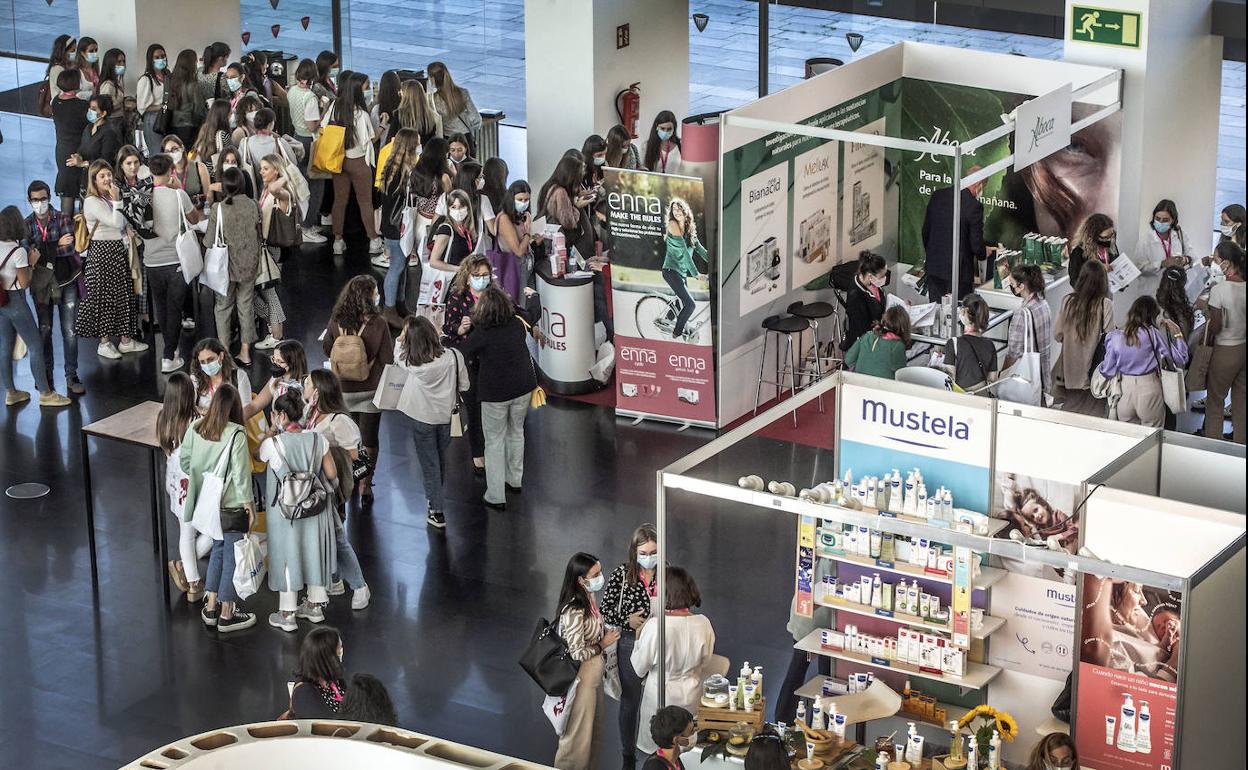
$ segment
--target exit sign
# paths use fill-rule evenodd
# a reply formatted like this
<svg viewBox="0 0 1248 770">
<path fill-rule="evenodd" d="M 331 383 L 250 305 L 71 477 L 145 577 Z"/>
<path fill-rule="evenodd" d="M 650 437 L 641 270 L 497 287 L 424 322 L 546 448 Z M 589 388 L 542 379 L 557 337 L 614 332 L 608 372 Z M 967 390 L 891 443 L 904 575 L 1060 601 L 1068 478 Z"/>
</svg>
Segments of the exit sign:
<svg viewBox="0 0 1248 770">
<path fill-rule="evenodd" d="M 1077 42 L 1138 49 L 1141 45 L 1142 21 L 1142 13 L 1088 6 L 1073 5 L 1070 11 L 1070 40 Z"/>
</svg>

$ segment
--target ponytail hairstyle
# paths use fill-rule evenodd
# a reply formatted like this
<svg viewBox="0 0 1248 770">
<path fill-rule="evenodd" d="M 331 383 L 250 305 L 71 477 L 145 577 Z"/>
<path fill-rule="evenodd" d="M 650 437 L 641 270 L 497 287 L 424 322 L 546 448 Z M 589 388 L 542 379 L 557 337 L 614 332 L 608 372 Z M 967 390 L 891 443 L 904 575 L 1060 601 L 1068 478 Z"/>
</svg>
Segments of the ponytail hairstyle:
<svg viewBox="0 0 1248 770">
<path fill-rule="evenodd" d="M 892 333 L 900 338 L 907 350 L 912 344 L 910 319 L 908 312 L 900 306 L 894 305 L 886 310 L 878 324 L 878 331 L 882 333 Z"/>
<path fill-rule="evenodd" d="M 287 422 L 298 424 L 302 419 L 305 407 L 303 399 L 299 391 L 291 388 L 275 399 L 272 406 L 272 410 L 275 417 L 279 414 L 286 418 Z"/>
</svg>

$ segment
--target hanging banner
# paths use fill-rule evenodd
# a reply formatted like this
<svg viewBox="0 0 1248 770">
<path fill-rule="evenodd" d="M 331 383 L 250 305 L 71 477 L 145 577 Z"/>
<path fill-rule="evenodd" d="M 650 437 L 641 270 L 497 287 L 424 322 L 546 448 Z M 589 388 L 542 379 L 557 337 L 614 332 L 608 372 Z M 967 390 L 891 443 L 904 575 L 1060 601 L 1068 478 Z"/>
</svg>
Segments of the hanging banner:
<svg viewBox="0 0 1248 770">
<path fill-rule="evenodd" d="M 813 587 L 814 583 L 816 523 L 815 517 L 804 516 L 799 517 L 797 554 L 795 614 L 801 617 L 813 617 Z"/>
<path fill-rule="evenodd" d="M 617 412 L 713 426 L 716 416 L 712 344 L 710 258 L 703 245 L 704 223 L 704 192 L 702 179 L 619 169 L 607 169 L 605 177 L 612 277 L 612 316 L 615 327 Z"/>
<path fill-rule="evenodd" d="M 884 205 L 885 153 L 883 148 L 873 145 L 850 143 L 845 145 L 845 175 L 842 208 L 843 237 L 842 256 L 846 259 L 855 259 L 861 251 L 875 249 L 883 243 L 884 231 L 882 220 Z M 878 135 L 885 135 L 885 120 L 881 119 L 860 128 L 857 132 Z"/>
<path fill-rule="evenodd" d="M 1181 599 L 1174 593 L 1134 583 L 1085 574 L 1081 593 L 1082 614 L 1075 731 L 1081 766 L 1095 770 L 1171 770 L 1174 766 L 1174 741 L 1179 649 L 1181 642 Z"/>
<path fill-rule="evenodd" d="M 1071 87 L 1068 83 L 1048 93 L 1025 102 L 1017 108 L 1014 136 L 1015 157 L 1013 170 L 1018 171 L 1065 148 L 1070 144 L 1071 130 Z"/>
</svg>

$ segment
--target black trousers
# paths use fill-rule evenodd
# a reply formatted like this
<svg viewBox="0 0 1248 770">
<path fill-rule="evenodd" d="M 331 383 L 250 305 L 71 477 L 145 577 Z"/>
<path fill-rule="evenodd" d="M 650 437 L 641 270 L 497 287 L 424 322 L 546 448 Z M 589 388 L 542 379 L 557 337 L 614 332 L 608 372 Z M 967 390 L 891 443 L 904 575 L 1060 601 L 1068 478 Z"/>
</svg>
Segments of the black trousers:
<svg viewBox="0 0 1248 770">
<path fill-rule="evenodd" d="M 152 308 L 163 339 L 162 360 L 171 360 L 179 357 L 182 330 L 183 310 L 188 287 L 177 264 L 162 266 L 150 267 L 146 270 Z"/>
</svg>

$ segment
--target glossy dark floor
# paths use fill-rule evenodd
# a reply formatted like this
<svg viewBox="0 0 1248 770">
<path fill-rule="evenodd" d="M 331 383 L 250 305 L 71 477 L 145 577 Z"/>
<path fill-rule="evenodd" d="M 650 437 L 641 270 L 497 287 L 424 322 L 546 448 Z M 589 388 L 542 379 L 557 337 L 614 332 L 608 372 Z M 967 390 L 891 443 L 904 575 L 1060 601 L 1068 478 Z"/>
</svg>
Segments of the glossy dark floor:
<svg viewBox="0 0 1248 770">
<path fill-rule="evenodd" d="M 103 364 L 84 343 L 80 363 L 89 394 L 69 409 L 41 411 L 36 405 L 0 411 L 0 486 L 42 480 L 53 492 L 37 502 L 0 498 L 0 766 L 100 770 L 118 766 L 165 742 L 219 726 L 275 718 L 286 706 L 285 685 L 306 626 L 290 635 L 263 625 L 277 600 L 266 591 L 246 603 L 261 614 L 257 627 L 222 639 L 202 626 L 194 609 L 178 596 L 166 615 L 153 564 L 145 453 L 98 440 L 92 444 L 101 580 L 98 605 L 92 601 L 79 453 L 80 426 L 143 400 L 162 397 L 151 352 Z M 653 519 L 656 470 L 710 439 L 709 433 L 616 420 L 611 410 L 555 399 L 528 418 L 525 490 L 504 513 L 486 511 L 462 440 L 454 444 L 446 534 L 426 529 L 424 495 L 403 416 L 385 416 L 376 502 L 368 512 L 351 507 L 348 527 L 374 595 L 371 608 L 353 613 L 345 596 L 333 601 L 327 619 L 344 632 L 347 670 L 373 673 L 387 683 L 395 699 L 402 726 L 548 764 L 554 758 L 555 736 L 540 711 L 541 694 L 515 663 L 538 617 L 552 614 L 564 563 L 577 549 L 597 553 L 608 570 L 624 556 L 633 526 Z M 701 585 L 705 612 L 715 624 L 721 654 L 763 665 L 774 698 L 791 643 L 784 631 L 791 593 L 795 527 L 791 516 L 712 507 L 684 495 L 671 505 L 672 561 L 689 567 Z M 344 262 L 311 248 L 284 272 L 289 335 L 303 340 L 319 366 L 319 336 L 333 295 L 348 275 L 368 268 L 359 242 Z M 759 438 L 745 465 L 769 479 L 770 466 L 809 465 L 814 454 Z M 604 769 L 618 766 L 615 707 L 609 705 Z M 17 366 L 19 386 L 31 389 L 29 369 L 24 361 Z"/>
</svg>

